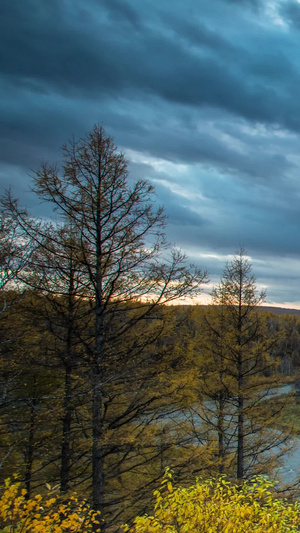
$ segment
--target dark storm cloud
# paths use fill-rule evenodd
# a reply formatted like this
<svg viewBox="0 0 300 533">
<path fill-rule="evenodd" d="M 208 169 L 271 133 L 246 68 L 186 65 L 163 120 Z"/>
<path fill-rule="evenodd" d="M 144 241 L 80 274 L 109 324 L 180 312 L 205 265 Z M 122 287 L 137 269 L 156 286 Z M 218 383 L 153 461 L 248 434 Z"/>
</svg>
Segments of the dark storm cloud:
<svg viewBox="0 0 300 533">
<path fill-rule="evenodd" d="M 2 6 L 1 29 L 2 48 L 7 51 L 1 62 L 2 73 L 13 85 L 15 81 L 34 92 L 58 91 L 64 94 L 80 93 L 89 97 L 114 95 L 118 92 L 138 91 L 155 94 L 169 102 L 200 106 L 217 106 L 255 120 L 286 123 L 298 129 L 300 123 L 293 112 L 293 121 L 289 115 L 289 106 L 286 94 L 271 85 L 267 86 L 261 83 L 259 72 L 249 78 L 246 65 L 252 65 L 246 48 L 219 36 L 217 31 L 173 15 L 160 21 L 160 25 L 154 27 L 143 18 L 143 23 L 135 10 L 124 2 L 122 9 L 118 9 L 118 2 L 105 3 L 95 8 L 94 16 L 88 8 L 80 8 L 75 2 L 73 11 L 69 2 L 50 2 L 44 3 L 33 1 L 11 3 L 5 0 Z M 265 66 L 273 61 L 270 56 L 265 62 Z M 196 46 L 189 46 L 191 42 Z"/>
<path fill-rule="evenodd" d="M 300 29 L 300 6 L 298 2 L 294 0 L 289 0 L 282 2 L 280 8 L 280 13 L 285 19 L 288 23 L 295 27 L 295 28 Z"/>
<path fill-rule="evenodd" d="M 105 4 L 105 7 L 112 20 L 115 21 L 117 20 L 121 25 L 128 23 L 135 27 L 139 27 L 141 23 L 141 16 L 124 0 L 103 0 L 103 7 Z"/>
<path fill-rule="evenodd" d="M 176 131 L 165 132 L 157 131 L 155 138 L 149 139 L 147 143 L 136 140 L 136 147 L 140 146 L 144 151 L 154 154 L 159 157 L 163 157 L 171 161 L 195 163 L 201 163 L 218 168 L 223 172 L 231 171 L 241 177 L 245 176 L 250 177 L 254 180 L 258 178 L 262 180 L 268 180 L 271 176 L 273 180 L 281 179 L 286 171 L 295 166 L 282 154 L 277 153 L 267 154 L 263 153 L 257 145 L 252 146 L 250 144 L 246 153 L 241 152 L 233 146 L 229 146 L 226 142 L 215 138 L 212 134 L 179 129 Z"/>
<path fill-rule="evenodd" d="M 177 40 L 182 39 L 188 43 L 195 45 L 198 49 L 201 47 L 217 52 L 221 52 L 227 56 L 233 56 L 235 52 L 235 47 L 225 38 L 220 36 L 217 32 L 210 29 L 202 22 L 198 21 L 196 24 L 191 20 L 176 16 L 173 13 L 168 16 L 168 27 L 173 30 Z"/>
<path fill-rule="evenodd" d="M 283 137 L 278 136 L 276 130 L 259 133 L 252 135 L 244 131 L 244 123 L 240 121 L 235 122 L 219 114 L 219 122 L 217 127 L 212 127 L 206 116 L 194 114 L 192 119 L 183 112 L 177 111 L 176 119 L 168 119 L 172 114 L 172 106 L 162 109 L 154 101 L 152 107 L 156 107 L 160 118 L 147 127 L 143 124 L 139 123 L 128 114 L 119 118 L 115 117 L 110 123 L 113 128 L 114 134 L 118 135 L 118 142 L 132 149 L 138 150 L 147 154 L 178 163 L 194 164 L 201 163 L 208 168 L 217 168 L 221 173 L 231 172 L 241 179 L 256 181 L 270 181 L 275 182 L 285 180 L 286 173 L 296 169 L 295 164 L 280 150 L 285 141 Z M 119 132 L 116 125 L 125 123 L 123 134 Z M 294 150 L 299 150 L 299 143 L 295 144 Z M 291 138 L 288 145 L 292 144 Z M 171 175 L 170 180 L 175 179 Z"/>
<path fill-rule="evenodd" d="M 33 0 L 11 2 L 4 0 L 1 6 L 1 12 L 0 25 L 2 46 L 6 51 L 1 60 L 1 74 L 14 85 L 17 79 L 19 84 L 35 93 L 49 93 L 53 90 L 65 91 L 78 90 L 91 80 L 90 68 L 96 66 L 98 51 L 93 40 L 86 31 L 85 24 L 89 24 L 91 19 L 89 14 L 74 4 L 76 19 L 68 7 L 68 2 L 41 2 Z M 98 72 L 93 68 L 95 83 L 98 78 Z"/>
</svg>

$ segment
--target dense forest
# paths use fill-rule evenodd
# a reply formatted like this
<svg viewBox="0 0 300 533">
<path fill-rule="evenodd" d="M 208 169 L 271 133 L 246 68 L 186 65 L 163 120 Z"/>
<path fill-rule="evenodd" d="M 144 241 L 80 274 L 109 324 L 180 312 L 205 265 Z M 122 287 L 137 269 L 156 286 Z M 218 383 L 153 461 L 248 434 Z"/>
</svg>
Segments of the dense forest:
<svg viewBox="0 0 300 533">
<path fill-rule="evenodd" d="M 206 273 L 190 265 L 178 249 L 170 249 L 165 237 L 165 217 L 161 208 L 157 208 L 152 186 L 142 179 L 132 186 L 128 179 L 127 163 L 103 128 L 97 126 L 87 136 L 64 147 L 62 169 L 44 164 L 36 174 L 33 186 L 37 198 L 54 208 L 51 221 L 36 218 L 26 211 L 9 191 L 2 201 L 0 236 L 1 250 L 0 321 L 1 377 L 1 480 L 17 475 L 28 501 L 49 483 L 63 499 L 75 491 L 87 498 L 94 510 L 102 513 L 101 531 L 117 531 L 121 524 L 151 509 L 152 492 L 158 487 L 166 469 L 171 467 L 175 480 L 185 486 L 192 484 L 197 476 L 204 478 L 226 474 L 230 480 L 247 480 L 258 474 L 271 474 L 292 442 L 291 429 L 278 424 L 286 399 L 279 395 L 276 402 L 269 402 L 269 391 L 289 381 L 296 381 L 300 372 L 300 315 L 278 314 L 264 308 L 265 294 L 258 292 L 246 250 L 240 249 L 224 269 L 220 283 L 213 290 L 211 306 L 183 305 L 184 298 L 197 296 L 209 278 Z"/>
</svg>

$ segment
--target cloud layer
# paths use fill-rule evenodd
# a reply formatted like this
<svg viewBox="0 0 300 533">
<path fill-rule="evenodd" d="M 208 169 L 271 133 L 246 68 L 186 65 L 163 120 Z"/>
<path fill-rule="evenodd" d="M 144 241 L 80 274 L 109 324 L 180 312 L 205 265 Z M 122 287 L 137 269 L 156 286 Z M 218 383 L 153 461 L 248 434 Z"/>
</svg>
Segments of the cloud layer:
<svg viewBox="0 0 300 533">
<path fill-rule="evenodd" d="M 30 192 L 30 173 L 39 167 L 41 161 L 59 162 L 61 145 L 73 135 L 77 137 L 90 130 L 94 123 L 102 123 L 128 157 L 132 178 L 143 177 L 152 181 L 169 217 L 168 238 L 185 249 L 191 260 L 210 271 L 212 280 L 217 282 L 225 262 L 240 245 L 245 246 L 251 257 L 258 282 L 267 287 L 269 302 L 300 306 L 300 179 L 300 101 L 298 93 L 300 82 L 300 3 L 295 0 L 270 1 L 264 0 L 199 0 L 173 1 L 171 10 L 169 0 L 101 0 L 48 0 L 2 0 L 0 8 L 1 74 L 1 119 L 0 174 L 2 188 L 14 185 L 14 192 L 28 205 L 37 210 L 36 202 Z"/>
</svg>

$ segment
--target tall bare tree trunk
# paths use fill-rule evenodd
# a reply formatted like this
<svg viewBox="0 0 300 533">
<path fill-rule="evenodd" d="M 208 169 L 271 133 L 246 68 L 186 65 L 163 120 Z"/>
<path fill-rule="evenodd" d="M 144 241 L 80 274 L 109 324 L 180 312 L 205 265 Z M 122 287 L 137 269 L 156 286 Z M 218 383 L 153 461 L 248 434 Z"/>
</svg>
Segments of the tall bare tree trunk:
<svg viewBox="0 0 300 533">
<path fill-rule="evenodd" d="M 65 370 L 65 384 L 64 407 L 63 419 L 62 436 L 61 459 L 60 484 L 60 488 L 61 492 L 67 492 L 69 488 L 70 471 L 71 457 L 71 448 L 70 444 L 71 436 L 72 414 L 72 377 L 71 373 L 72 369 L 71 365 L 66 365 Z"/>
<path fill-rule="evenodd" d="M 33 398 L 30 399 L 29 425 L 28 440 L 27 446 L 25 454 L 25 478 L 26 496 L 25 494 L 26 499 L 29 499 L 31 494 L 32 468 L 33 466 L 33 459 L 34 451 L 35 447 L 34 438 L 36 419 L 36 413 L 37 401 L 34 397 L 35 393 L 35 378 L 34 376 Z"/>
<path fill-rule="evenodd" d="M 103 371 L 105 352 L 104 323 L 103 291 L 102 254 L 101 197 L 102 193 L 101 189 L 102 183 L 101 175 L 102 171 L 101 166 L 101 156 L 98 159 L 98 181 L 96 211 L 96 238 L 95 293 L 95 346 L 94 359 L 92 367 L 93 379 L 93 404 L 92 408 L 93 428 L 92 461 L 93 493 L 93 504 L 94 510 L 99 511 L 103 514 L 104 484 L 104 473 L 103 436 L 102 402 L 103 400 Z M 104 532 L 105 526 L 103 521 L 102 529 Z M 101 145 L 99 148 L 99 155 L 101 152 Z"/>
</svg>

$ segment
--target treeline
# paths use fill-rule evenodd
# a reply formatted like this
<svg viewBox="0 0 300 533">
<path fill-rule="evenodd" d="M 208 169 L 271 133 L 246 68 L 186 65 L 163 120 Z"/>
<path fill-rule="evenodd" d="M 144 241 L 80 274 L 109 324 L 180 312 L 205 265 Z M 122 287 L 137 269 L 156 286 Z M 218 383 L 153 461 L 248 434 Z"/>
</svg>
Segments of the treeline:
<svg viewBox="0 0 300 533">
<path fill-rule="evenodd" d="M 290 342 L 290 328 L 300 329 L 300 317 L 276 315 L 259 311 L 258 315 L 269 351 L 267 356 L 250 366 L 249 360 L 258 355 L 248 347 L 243 388 L 243 440 L 242 461 L 237 473 L 238 408 L 240 399 L 233 360 L 226 362 L 225 337 L 222 355 L 217 341 L 221 307 L 161 306 L 153 318 L 143 321 L 142 330 L 138 325 L 136 334 L 147 340 L 147 348 L 130 360 L 124 359 L 124 349 L 111 359 L 111 367 L 107 369 L 108 381 L 103 387 L 102 440 L 105 456 L 104 468 L 107 506 L 104 511 L 108 521 L 130 520 L 134 515 L 147 509 L 154 489 L 168 466 L 172 466 L 177 480 L 183 483 L 192 482 L 196 477 L 227 473 L 233 480 L 237 477 L 248 478 L 257 473 L 270 472 L 290 441 L 275 429 L 282 399 L 271 409 L 265 401 L 269 389 L 282 383 L 282 361 L 286 360 L 285 345 Z M 84 496 L 90 495 L 92 487 L 92 405 L 90 360 L 81 343 L 82 335 L 94 337 L 89 322 L 89 302 L 77 299 L 78 322 L 72 345 L 72 365 L 68 358 L 68 328 L 65 320 L 66 302 L 64 297 L 50 297 L 36 291 L 26 290 L 22 294 L 5 290 L 6 308 L 0 319 L 1 343 L 1 481 L 16 473 L 24 484 L 28 499 L 48 483 L 59 486 L 61 493 L 76 490 Z M 132 310 L 125 308 L 124 313 L 137 313 L 136 305 Z M 138 341 L 129 335 L 125 344 Z M 293 350 L 295 369 L 297 360 L 295 346 Z M 274 346 L 274 334 L 279 336 Z"/>
<path fill-rule="evenodd" d="M 183 484 L 198 476 L 225 473 L 238 480 L 269 471 L 284 452 L 289 436 L 274 430 L 275 422 L 280 413 L 280 401 L 272 409 L 266 401 L 269 388 L 282 384 L 282 376 L 296 372 L 299 365 L 299 317 L 279 316 L 258 311 L 265 295 L 257 292 L 251 265 L 243 249 L 225 267 L 223 277 L 213 293 L 213 305 L 208 307 L 167 305 L 197 294 L 208 278 L 205 273 L 187 264 L 184 255 L 176 249 L 170 250 L 164 234 L 165 218 L 161 208 L 156 209 L 152 187 L 143 180 L 129 186 L 126 162 L 102 127 L 96 127 L 87 136 L 64 147 L 62 169 L 45 165 L 35 174 L 34 190 L 39 200 L 48 203 L 53 209 L 52 221 L 36 219 L 24 210 L 10 192 L 3 198 L 0 234 L 1 284 L 0 342 L 1 358 L 1 478 L 17 473 L 25 488 L 28 499 L 47 482 L 56 485 L 63 495 L 75 489 L 82 494 L 102 516 L 101 530 L 115 531 L 119 524 L 147 510 L 152 489 L 156 487 L 168 465 Z"/>
</svg>

